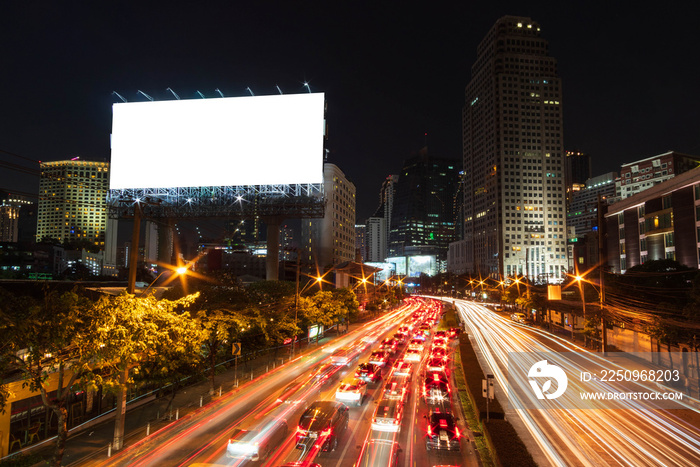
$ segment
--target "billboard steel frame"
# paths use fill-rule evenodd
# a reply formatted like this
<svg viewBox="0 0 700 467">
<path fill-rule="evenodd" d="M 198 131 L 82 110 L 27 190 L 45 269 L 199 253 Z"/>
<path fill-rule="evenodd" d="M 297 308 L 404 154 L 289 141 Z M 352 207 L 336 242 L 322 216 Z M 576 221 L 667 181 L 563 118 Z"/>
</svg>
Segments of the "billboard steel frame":
<svg viewBox="0 0 700 467">
<path fill-rule="evenodd" d="M 318 218 L 323 217 L 325 210 L 324 189 L 322 184 L 292 184 L 288 185 L 213 186 L 209 187 L 151 188 L 110 190 L 107 200 L 109 208 L 109 217 L 113 219 L 133 218 L 136 202 L 140 205 L 144 218 L 194 218 L 231 217 L 245 219 L 267 216 L 282 216 L 286 218 Z"/>
</svg>

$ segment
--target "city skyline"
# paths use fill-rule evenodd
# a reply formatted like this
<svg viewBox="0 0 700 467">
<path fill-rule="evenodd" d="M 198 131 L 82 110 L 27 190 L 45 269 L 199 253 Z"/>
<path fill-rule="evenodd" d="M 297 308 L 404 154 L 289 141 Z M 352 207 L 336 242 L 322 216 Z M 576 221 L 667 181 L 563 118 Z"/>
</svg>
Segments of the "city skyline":
<svg viewBox="0 0 700 467">
<path fill-rule="evenodd" d="M 85 160 L 110 160 L 111 104 L 118 101 L 112 90 L 124 95 L 130 101 L 146 99 L 136 94 L 139 89 L 159 100 L 175 98 L 165 89 L 170 87 L 183 98 L 194 98 L 197 90 L 214 99 L 218 88 L 227 96 L 245 96 L 249 86 L 256 95 L 277 93 L 276 85 L 286 93 L 305 92 L 303 81 L 308 81 L 312 90 L 328 94 L 329 162 L 337 164 L 358 187 L 358 223 L 374 213 L 382 180 L 401 169 L 402 162 L 427 142 L 431 155 L 461 159 L 461 111 L 478 43 L 498 18 L 507 15 L 528 16 L 540 24 L 564 84 L 564 149 L 591 153 L 594 175 L 619 170 L 619 165 L 672 150 L 694 155 L 700 151 L 696 128 L 698 88 L 692 83 L 699 64 L 684 59 L 686 49 L 700 41 L 689 14 L 638 8 L 632 11 L 532 4 L 526 7 L 513 4 L 394 9 L 368 4 L 356 4 L 344 11 L 306 5 L 235 6 L 211 3 L 205 12 L 183 2 L 171 2 L 164 6 L 56 5 L 45 2 L 30 8 L 15 3 L 0 7 L 6 69 L 0 88 L 2 141 L 1 150 L 20 155 L 26 160 L 3 154 L 0 160 L 27 167 L 31 160 L 65 160 L 78 156 Z M 4 168 L 0 188 L 14 192 L 38 192 L 38 179 Z"/>
</svg>

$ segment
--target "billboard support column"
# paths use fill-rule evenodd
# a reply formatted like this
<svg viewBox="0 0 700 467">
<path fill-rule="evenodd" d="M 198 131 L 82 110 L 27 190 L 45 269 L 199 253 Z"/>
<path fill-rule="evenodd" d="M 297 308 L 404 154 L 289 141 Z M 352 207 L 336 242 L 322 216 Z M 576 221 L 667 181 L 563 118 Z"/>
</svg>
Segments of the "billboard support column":
<svg viewBox="0 0 700 467">
<path fill-rule="evenodd" d="M 282 220 L 282 216 L 267 216 L 262 219 L 266 223 L 267 229 L 267 244 L 266 267 L 266 280 L 278 280 L 279 276 L 279 245 L 280 225 Z"/>
</svg>

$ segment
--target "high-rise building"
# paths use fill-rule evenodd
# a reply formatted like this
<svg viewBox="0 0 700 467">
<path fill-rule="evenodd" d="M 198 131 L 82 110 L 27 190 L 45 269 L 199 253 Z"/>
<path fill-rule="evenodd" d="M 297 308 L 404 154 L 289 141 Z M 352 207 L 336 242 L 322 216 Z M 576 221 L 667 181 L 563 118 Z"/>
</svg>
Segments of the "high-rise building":
<svg viewBox="0 0 700 467">
<path fill-rule="evenodd" d="M 71 160 L 41 163 L 40 189 L 39 193 L 37 229 L 36 237 L 38 241 L 47 236 L 62 242 L 76 242 L 94 245 L 104 249 L 107 218 L 106 196 L 109 189 L 109 163 L 103 162 Z"/>
<path fill-rule="evenodd" d="M 679 153 L 674 151 L 670 151 L 665 153 L 622 165 L 620 172 L 620 177 L 616 184 L 617 196 L 622 199 L 632 196 L 683 173 L 700 166 L 700 157 Z"/>
<path fill-rule="evenodd" d="M 607 248 L 607 265 L 613 273 L 624 274 L 628 269 L 652 260 L 671 259 L 691 268 L 698 268 L 699 264 L 698 234 L 700 236 L 700 167 L 683 173 L 609 206 L 607 212 L 604 216 Z"/>
<path fill-rule="evenodd" d="M 25 197 L 4 191 L 0 191 L 0 242 L 17 242 L 24 239 L 20 239 L 22 217 L 32 210 L 33 203 Z"/>
<path fill-rule="evenodd" d="M 593 229 L 597 224 L 597 210 L 598 196 L 601 196 L 601 201 L 607 204 L 609 199 L 615 197 L 615 182 L 617 175 L 614 171 L 585 180 L 585 187 L 575 192 L 567 212 L 567 226 L 575 228 L 575 237 L 582 237 Z"/>
<path fill-rule="evenodd" d="M 386 233 L 386 221 L 384 217 L 371 217 L 366 221 L 365 236 L 365 249 L 366 253 L 364 259 L 369 262 L 383 262 L 386 258 L 387 254 L 386 243 L 387 234 Z"/>
<path fill-rule="evenodd" d="M 362 224 L 356 224 L 355 227 L 355 261 L 362 263 L 367 261 L 366 234 L 366 225 Z"/>
<path fill-rule="evenodd" d="M 464 245 L 454 251 L 463 251 L 462 263 L 467 271 L 492 276 L 526 275 L 533 281 L 560 281 L 567 271 L 565 180 L 562 110 L 562 89 L 555 59 L 548 54 L 548 42 L 542 38 L 539 24 L 526 17 L 507 16 L 498 20 L 477 48 L 477 59 L 472 68 L 472 78 L 466 88 L 463 115 L 464 197 Z"/>
<path fill-rule="evenodd" d="M 388 245 L 390 240 L 389 237 L 391 229 L 391 222 L 394 200 L 394 196 L 399 177 L 398 175 L 389 175 L 383 182 L 380 191 L 380 203 L 378 208 L 373 217 L 382 217 L 385 219 L 386 229 L 386 235 L 385 244 Z M 386 257 L 386 248 L 384 254 Z"/>
<path fill-rule="evenodd" d="M 565 161 L 567 185 L 578 184 L 585 184 L 586 180 L 592 178 L 592 167 L 590 154 L 574 151 L 565 151 Z"/>
<path fill-rule="evenodd" d="M 611 172 L 587 179 L 583 186 L 570 194 L 570 201 L 567 207 L 567 221 L 570 264 L 571 269 L 577 267 L 579 271 L 585 271 L 596 265 L 599 259 L 598 242 L 598 207 L 599 197 L 602 214 L 615 197 L 615 183 L 618 173 Z"/>
<path fill-rule="evenodd" d="M 390 241 L 387 247 L 389 257 L 434 255 L 440 264 L 438 269 L 443 271 L 449 244 L 455 240 L 455 196 L 459 189 L 459 161 L 450 159 L 437 157 L 428 154 L 427 148 L 423 148 L 418 154 L 406 159 L 395 187 L 391 223 Z"/>
<path fill-rule="evenodd" d="M 303 261 L 315 264 L 321 270 L 327 269 L 337 264 L 355 259 L 355 229 L 356 189 L 354 184 L 347 179 L 342 171 L 335 165 L 331 163 L 324 163 L 324 189 L 326 204 L 324 217 L 319 219 L 302 219 L 302 246 L 304 253 Z"/>
</svg>

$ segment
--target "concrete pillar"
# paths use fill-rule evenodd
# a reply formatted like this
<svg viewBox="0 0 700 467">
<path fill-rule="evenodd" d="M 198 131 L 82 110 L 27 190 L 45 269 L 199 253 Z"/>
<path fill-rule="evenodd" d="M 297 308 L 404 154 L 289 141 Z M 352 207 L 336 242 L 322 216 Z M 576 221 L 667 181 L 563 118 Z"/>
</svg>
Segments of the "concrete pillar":
<svg viewBox="0 0 700 467">
<path fill-rule="evenodd" d="M 158 235 L 157 249 L 158 247 L 157 257 L 159 262 L 169 264 L 176 264 L 173 258 L 173 242 L 174 220 L 171 218 L 167 218 L 167 225 L 162 224 L 158 225 L 157 231 Z"/>
<path fill-rule="evenodd" d="M 267 229 L 267 245 L 266 268 L 266 280 L 278 280 L 279 276 L 279 245 L 280 225 L 282 221 L 282 216 L 267 216 L 262 219 L 266 223 Z"/>
</svg>

